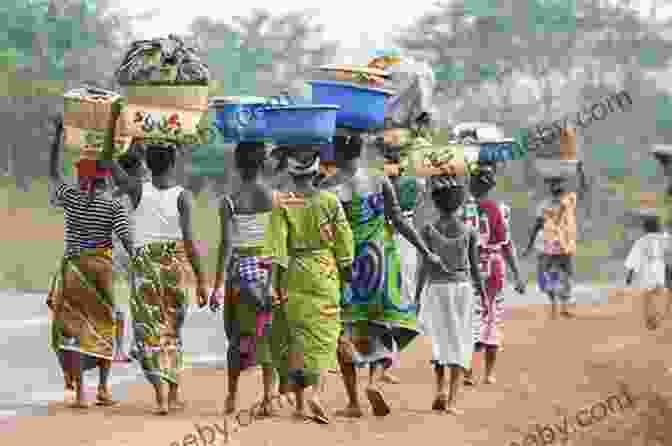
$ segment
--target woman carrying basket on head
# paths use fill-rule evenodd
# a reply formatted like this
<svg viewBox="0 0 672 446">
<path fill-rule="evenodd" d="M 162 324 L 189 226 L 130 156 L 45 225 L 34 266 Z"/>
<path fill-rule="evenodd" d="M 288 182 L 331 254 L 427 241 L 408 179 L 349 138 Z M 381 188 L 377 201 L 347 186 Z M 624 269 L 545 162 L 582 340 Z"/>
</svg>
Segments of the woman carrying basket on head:
<svg viewBox="0 0 672 446">
<path fill-rule="evenodd" d="M 183 350 L 181 333 L 190 299 L 193 272 L 196 276 L 196 289 L 199 306 L 207 305 L 207 291 L 201 264 L 201 257 L 195 246 L 192 225 L 192 195 L 176 182 L 176 159 L 179 148 L 167 143 L 153 143 L 146 146 L 146 162 L 152 174 L 152 181 L 143 183 L 127 176 L 116 161 L 108 162 L 116 181 L 125 188 L 135 208 L 132 214 L 134 223 L 136 256 L 132 259 L 133 275 L 133 285 L 131 307 L 134 329 L 134 348 L 131 355 L 139 361 L 147 379 L 155 388 L 158 415 L 166 415 L 169 411 L 182 408 L 183 404 L 178 398 L 180 375 L 183 368 Z M 170 387 L 166 398 L 165 383 Z"/>
<path fill-rule="evenodd" d="M 128 252 L 132 253 L 132 241 L 129 234 L 128 217 L 121 203 L 109 196 L 108 180 L 109 171 L 93 166 L 93 172 L 86 172 L 84 164 L 78 164 L 80 189 L 67 185 L 60 171 L 61 159 L 61 139 L 63 132 L 63 121 L 58 119 L 56 125 L 56 135 L 52 146 L 50 162 L 50 176 L 55 192 L 55 200 L 63 207 L 65 214 L 65 236 L 66 248 L 59 272 L 56 276 L 47 303 L 53 312 L 52 346 L 57 353 L 66 377 L 66 386 L 75 391 L 76 399 L 71 408 L 87 408 L 83 386 L 83 372 L 96 367 L 100 369 L 100 379 L 96 398 L 99 405 L 115 405 L 107 385 L 117 337 L 115 320 L 116 306 L 113 285 L 112 236 L 115 232 Z"/>
</svg>

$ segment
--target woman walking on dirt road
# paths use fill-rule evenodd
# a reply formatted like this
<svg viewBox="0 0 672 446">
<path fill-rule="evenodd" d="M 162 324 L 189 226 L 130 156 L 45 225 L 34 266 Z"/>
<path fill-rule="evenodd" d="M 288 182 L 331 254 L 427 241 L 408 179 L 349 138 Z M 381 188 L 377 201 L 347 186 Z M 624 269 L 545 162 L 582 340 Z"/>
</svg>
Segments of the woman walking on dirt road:
<svg viewBox="0 0 672 446">
<path fill-rule="evenodd" d="M 60 272 L 56 275 L 47 303 L 53 312 L 52 346 L 57 353 L 66 377 L 66 386 L 76 391 L 76 399 L 71 408 L 87 408 L 83 385 L 83 372 L 98 366 L 100 373 L 96 404 L 108 406 L 116 404 L 109 393 L 108 382 L 115 347 L 116 329 L 115 317 L 116 307 L 113 284 L 112 235 L 116 233 L 130 256 L 133 250 L 129 230 L 128 216 L 121 203 L 110 196 L 107 178 L 110 172 L 93 165 L 91 171 L 87 171 L 85 163 L 78 164 L 79 189 L 66 184 L 60 170 L 61 162 L 61 139 L 63 132 L 63 120 L 58 118 L 56 125 L 56 133 L 51 152 L 50 165 L 50 178 L 55 191 L 55 200 L 63 207 L 65 215 L 65 254 L 60 266 Z"/>
</svg>

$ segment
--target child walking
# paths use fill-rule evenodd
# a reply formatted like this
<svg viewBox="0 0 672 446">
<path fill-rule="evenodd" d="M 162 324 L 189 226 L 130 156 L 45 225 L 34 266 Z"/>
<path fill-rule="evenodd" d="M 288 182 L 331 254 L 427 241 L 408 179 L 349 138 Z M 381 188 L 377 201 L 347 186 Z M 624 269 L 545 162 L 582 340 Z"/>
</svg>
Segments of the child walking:
<svg viewBox="0 0 672 446">
<path fill-rule="evenodd" d="M 466 193 L 463 186 L 458 186 L 449 178 L 432 178 L 431 183 L 433 200 L 440 213 L 439 219 L 423 227 L 420 233 L 428 246 L 433 246 L 442 259 L 445 270 L 423 261 L 419 272 L 415 300 L 419 307 L 419 315 L 426 332 L 432 339 L 432 362 L 435 368 L 436 382 L 436 395 L 432 406 L 433 410 L 458 415 L 462 412 L 455 407 L 458 391 L 462 383 L 464 371 L 470 370 L 474 346 L 473 341 L 474 293 L 472 282 L 481 296 L 484 291 L 484 284 L 479 272 L 478 253 L 478 237 L 475 231 L 464 224 L 456 213 L 464 202 Z M 449 390 L 446 395 L 446 383 L 445 370 L 447 366 L 450 370 L 450 381 Z M 423 290 L 426 284 L 429 285 L 423 296 Z"/>
<path fill-rule="evenodd" d="M 669 314 L 672 304 L 669 291 L 665 288 L 666 280 L 666 274 L 665 255 L 670 251 L 670 235 L 663 230 L 658 216 L 646 216 L 643 226 L 646 234 L 635 242 L 625 262 L 625 267 L 627 272 L 626 284 L 642 290 L 644 299 L 644 317 L 647 328 L 656 329 L 662 320 Z M 667 293 L 668 305 L 664 315 L 656 314 L 653 299 L 657 295 Z"/>
</svg>

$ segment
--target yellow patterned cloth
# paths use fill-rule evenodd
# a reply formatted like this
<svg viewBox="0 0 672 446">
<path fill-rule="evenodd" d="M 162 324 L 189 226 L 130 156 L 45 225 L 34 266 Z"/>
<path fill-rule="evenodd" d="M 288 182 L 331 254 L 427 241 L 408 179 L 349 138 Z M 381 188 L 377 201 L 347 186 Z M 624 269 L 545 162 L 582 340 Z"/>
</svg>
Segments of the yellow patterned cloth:
<svg viewBox="0 0 672 446">
<path fill-rule="evenodd" d="M 563 193 L 560 199 L 559 206 L 546 207 L 543 211 L 544 222 L 543 235 L 545 245 L 550 245 L 549 249 L 554 252 L 546 252 L 550 254 L 555 254 L 574 255 L 576 251 L 577 228 L 576 223 L 576 209 L 577 197 L 575 192 Z"/>
</svg>

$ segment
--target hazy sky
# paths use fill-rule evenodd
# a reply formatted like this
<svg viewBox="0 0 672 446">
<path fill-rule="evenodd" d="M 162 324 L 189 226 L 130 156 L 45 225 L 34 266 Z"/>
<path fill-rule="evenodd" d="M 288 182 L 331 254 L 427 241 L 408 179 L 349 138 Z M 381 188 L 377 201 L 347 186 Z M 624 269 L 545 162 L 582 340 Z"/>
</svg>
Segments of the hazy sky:
<svg viewBox="0 0 672 446">
<path fill-rule="evenodd" d="M 376 45 L 384 45 L 394 31 L 396 26 L 407 26 L 424 13 L 433 9 L 437 0 L 415 0 L 403 2 L 392 2 L 345 0 L 322 2 L 303 0 L 253 0 L 243 1 L 189 0 L 172 4 L 163 0 L 118 0 L 118 4 L 131 14 L 155 8 L 161 10 L 160 14 L 155 20 L 146 23 L 137 31 L 142 33 L 142 37 L 164 36 L 171 32 L 184 33 L 188 25 L 194 17 L 202 15 L 227 21 L 234 15 L 248 15 L 253 8 L 265 8 L 274 13 L 280 13 L 311 8 L 320 11 L 316 21 L 325 25 L 327 39 L 340 41 L 342 46 L 348 48 L 359 48 L 361 32 L 366 32 Z M 648 16 L 649 8 L 653 0 L 633 0 L 632 4 Z M 660 16 L 669 16 L 672 10 L 672 5 L 659 11 Z M 568 1 L 566 0 L 545 0 L 549 1 Z"/>
</svg>

